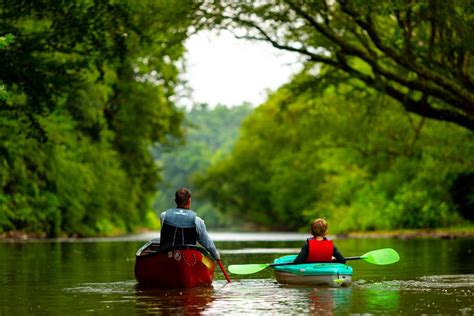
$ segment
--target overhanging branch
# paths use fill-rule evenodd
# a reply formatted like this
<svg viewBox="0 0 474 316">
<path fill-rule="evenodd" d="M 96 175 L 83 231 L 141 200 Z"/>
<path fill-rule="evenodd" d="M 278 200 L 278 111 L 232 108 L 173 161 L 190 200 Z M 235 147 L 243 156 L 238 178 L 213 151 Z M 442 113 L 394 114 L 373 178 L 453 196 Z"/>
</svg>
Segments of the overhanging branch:
<svg viewBox="0 0 474 316">
<path fill-rule="evenodd" d="M 389 84 L 379 79 L 379 80 L 364 74 L 346 64 L 341 64 L 342 68 L 339 69 L 351 74 L 364 82 L 368 85 L 379 91 L 388 95 L 394 99 L 400 102 L 407 111 L 418 114 L 424 117 L 431 118 L 438 120 L 452 122 L 465 127 L 471 130 L 474 130 L 474 120 L 460 113 L 450 110 L 436 108 L 430 105 L 426 97 L 419 100 L 415 100 L 404 93 L 393 87 Z"/>
<path fill-rule="evenodd" d="M 327 29 L 319 23 L 299 6 L 288 0 L 288 5 L 299 15 L 305 19 L 313 27 L 320 33 L 340 47 L 345 54 L 351 55 L 360 58 L 369 64 L 372 68 L 375 74 L 379 74 L 404 86 L 410 89 L 414 89 L 428 93 L 433 96 L 469 113 L 474 113 L 474 109 L 470 110 L 467 102 L 460 101 L 459 98 L 444 89 L 430 84 L 430 82 L 425 80 L 407 80 L 405 75 L 400 75 L 386 69 L 379 65 L 377 61 L 377 56 L 345 41 L 341 38 Z M 408 34 L 406 37 L 408 41 Z M 407 70 L 411 70 L 409 67 Z"/>
<path fill-rule="evenodd" d="M 461 97 L 466 102 L 461 102 L 467 107 L 472 107 L 474 103 L 474 99 L 473 95 L 451 81 L 446 80 L 444 77 L 434 72 L 422 65 L 413 63 L 413 60 L 401 55 L 396 51 L 390 47 L 384 44 L 378 34 L 370 14 L 367 15 L 367 21 L 364 21 L 359 13 L 349 8 L 346 1 L 338 1 L 342 11 L 350 16 L 361 28 L 365 30 L 372 40 L 375 46 L 398 64 L 417 73 L 421 77 L 427 80 L 431 80 L 438 85 L 449 91 L 454 95 Z"/>
</svg>

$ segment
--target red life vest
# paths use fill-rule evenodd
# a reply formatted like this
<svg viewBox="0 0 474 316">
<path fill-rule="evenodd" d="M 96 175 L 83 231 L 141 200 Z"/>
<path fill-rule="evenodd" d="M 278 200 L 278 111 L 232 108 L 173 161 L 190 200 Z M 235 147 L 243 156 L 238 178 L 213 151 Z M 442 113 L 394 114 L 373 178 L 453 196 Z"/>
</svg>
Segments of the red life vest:
<svg viewBox="0 0 474 316">
<path fill-rule="evenodd" d="M 325 240 L 316 240 L 315 238 L 307 239 L 308 245 L 308 255 L 305 262 L 331 262 L 334 248 L 332 240 L 323 239 Z"/>
</svg>

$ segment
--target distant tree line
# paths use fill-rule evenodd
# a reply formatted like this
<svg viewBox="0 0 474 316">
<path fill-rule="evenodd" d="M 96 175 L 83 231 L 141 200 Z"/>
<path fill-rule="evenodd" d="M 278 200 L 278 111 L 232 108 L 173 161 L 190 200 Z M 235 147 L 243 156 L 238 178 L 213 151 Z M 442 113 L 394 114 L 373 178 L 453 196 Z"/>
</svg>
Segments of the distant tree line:
<svg viewBox="0 0 474 316">
<path fill-rule="evenodd" d="M 210 202 L 210 197 L 206 196 L 201 186 L 195 184 L 200 178 L 205 177 L 207 170 L 211 165 L 215 164 L 229 155 L 238 137 L 241 123 L 253 109 L 250 104 L 246 103 L 238 106 L 227 106 L 221 105 L 211 108 L 206 104 L 196 104 L 186 113 L 183 121 L 184 139 L 180 147 L 163 145 L 154 147 L 154 156 L 162 171 L 163 180 L 158 186 L 158 193 L 153 208 L 159 213 L 174 206 L 174 193 L 178 187 L 186 186 L 191 189 L 193 195 L 192 200 L 192 207 L 205 221 L 206 225 L 213 228 L 242 229 L 243 222 L 237 217 L 230 217 Z"/>
</svg>

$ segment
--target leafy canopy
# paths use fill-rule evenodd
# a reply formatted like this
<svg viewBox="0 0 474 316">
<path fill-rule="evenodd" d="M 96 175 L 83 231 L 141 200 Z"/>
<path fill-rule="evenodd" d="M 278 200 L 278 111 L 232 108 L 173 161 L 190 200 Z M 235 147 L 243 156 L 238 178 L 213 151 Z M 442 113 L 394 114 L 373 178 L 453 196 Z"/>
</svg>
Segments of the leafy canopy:
<svg viewBox="0 0 474 316">
<path fill-rule="evenodd" d="M 189 25 L 193 23 L 196 6 L 192 3 L 160 1 L 143 1 L 111 0 L 62 2 L 50 1 L 3 1 L 0 12 L 0 61 L 2 68 L 0 75 L 0 150 L 0 231 L 22 230 L 50 236 L 110 234 L 131 231 L 145 220 L 155 193 L 159 172 L 150 153 L 151 145 L 180 136 L 182 115 L 175 105 L 173 99 L 184 48 L 182 42 L 187 38 Z"/>
<path fill-rule="evenodd" d="M 234 31 L 238 37 L 270 42 L 276 48 L 298 53 L 309 63 L 329 65 L 333 70 L 329 75 L 340 79 L 353 78 L 401 103 L 407 111 L 429 118 L 454 123 L 474 131 L 473 35 L 471 31 L 474 27 L 473 8 L 470 0 L 438 1 L 415 1 L 395 0 L 389 1 L 367 0 L 339 0 L 335 1 L 321 0 L 288 0 L 242 1 L 225 0 L 221 1 L 207 1 L 199 12 L 214 25 Z"/>
</svg>

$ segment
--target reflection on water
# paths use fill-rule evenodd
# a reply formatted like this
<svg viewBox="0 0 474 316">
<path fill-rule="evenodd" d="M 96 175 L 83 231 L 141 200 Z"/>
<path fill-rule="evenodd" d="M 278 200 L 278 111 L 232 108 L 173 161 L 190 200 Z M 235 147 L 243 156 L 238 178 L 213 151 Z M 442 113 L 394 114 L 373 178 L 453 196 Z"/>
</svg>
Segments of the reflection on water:
<svg viewBox="0 0 474 316">
<path fill-rule="evenodd" d="M 213 287 L 209 287 L 177 290 L 167 290 L 144 288 L 136 288 L 136 310 L 141 313 L 155 314 L 166 313 L 185 315 L 197 315 L 203 313 L 206 309 L 214 300 L 214 291 Z"/>
<path fill-rule="evenodd" d="M 233 314 L 246 314 L 271 315 L 283 313 L 305 313 L 308 309 L 308 298 L 305 292 L 295 289 L 285 289 L 279 285 L 274 280 L 268 279 L 248 279 L 237 282 L 234 282 L 222 287 L 216 293 L 216 300 L 203 314 L 220 315 L 231 312 Z"/>
<path fill-rule="evenodd" d="M 336 310 L 341 311 L 346 307 L 350 306 L 352 298 L 352 288 L 326 288 L 315 288 L 310 290 L 309 297 L 309 310 L 312 314 L 321 315 L 332 315 Z"/>
<path fill-rule="evenodd" d="M 64 292 L 77 296 L 97 298 L 95 304 L 83 305 L 82 310 L 98 312 L 123 310 L 132 306 L 137 314 L 161 314 L 166 313 L 186 315 L 206 315 L 239 314 L 243 313 L 263 315 L 286 314 L 304 314 L 327 315 L 351 313 L 393 314 L 408 313 L 473 314 L 473 275 L 445 275 L 421 277 L 416 280 L 396 280 L 377 282 L 371 282 L 360 280 L 354 283 L 353 287 L 345 288 L 317 287 L 316 288 L 291 286 L 279 284 L 271 279 L 246 279 L 228 284 L 224 281 L 216 281 L 212 287 L 176 290 L 164 290 L 138 287 L 135 281 L 103 283 L 86 283 L 70 288 L 65 288 Z"/>
<path fill-rule="evenodd" d="M 244 276 L 230 275 L 234 282 L 227 284 L 222 273 L 216 269 L 213 287 L 183 290 L 168 291 L 138 288 L 133 273 L 135 251 L 141 246 L 142 242 L 131 239 L 124 241 L 105 242 L 101 240 L 87 240 L 83 242 L 57 242 L 0 243 L 0 315 L 74 315 L 91 314 L 129 315 L 158 314 L 209 315 L 242 314 L 265 315 L 300 314 L 330 315 L 361 314 L 440 314 L 474 315 L 474 252 L 473 239 L 442 240 L 342 239 L 337 241 L 339 250 L 347 256 L 356 256 L 371 250 L 383 248 L 395 248 L 400 253 L 401 261 L 395 265 L 377 266 L 361 261 L 353 261 L 349 263 L 354 269 L 353 286 L 348 288 L 294 287 L 277 284 L 270 267 L 258 273 Z M 244 241 L 234 241 L 237 234 L 221 235 L 222 240 L 215 242 L 221 251 L 224 264 L 269 263 L 278 257 L 297 252 L 305 238 L 289 235 L 290 240 L 272 239 L 275 235 L 244 234 Z"/>
<path fill-rule="evenodd" d="M 419 277 L 413 280 L 394 280 L 378 282 L 368 282 L 364 280 L 359 280 L 353 284 L 354 290 L 361 291 L 365 297 L 367 310 L 382 310 L 395 312 L 405 311 L 415 313 L 436 313 L 462 314 L 471 315 L 474 311 L 474 275 L 436 275 Z M 413 302 L 408 306 L 400 306 L 400 296 L 403 296 L 404 303 Z"/>
<path fill-rule="evenodd" d="M 386 312 L 394 313 L 400 310 L 399 302 L 400 300 L 400 292 L 398 286 L 388 285 L 388 283 L 384 282 L 367 283 L 365 280 L 360 280 L 353 284 L 353 287 L 358 290 L 363 289 L 360 293 L 364 293 L 360 300 L 365 307 L 366 310 L 382 310 Z"/>
</svg>

